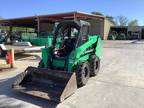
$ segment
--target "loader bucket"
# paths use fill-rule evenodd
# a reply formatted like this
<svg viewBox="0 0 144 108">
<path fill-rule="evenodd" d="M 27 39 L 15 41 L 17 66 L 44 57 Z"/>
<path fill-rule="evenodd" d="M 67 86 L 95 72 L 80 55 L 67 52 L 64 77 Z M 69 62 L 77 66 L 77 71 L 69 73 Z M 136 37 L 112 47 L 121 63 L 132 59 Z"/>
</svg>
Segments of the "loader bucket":
<svg viewBox="0 0 144 108">
<path fill-rule="evenodd" d="M 60 102 L 67 98 L 75 92 L 77 88 L 76 77 L 75 73 L 70 73 L 63 71 L 59 71 L 46 69 L 42 68 L 28 67 L 24 72 L 17 76 L 16 81 L 13 83 L 12 88 L 17 91 L 18 91 L 31 95 L 38 97 L 40 97 L 46 99 L 55 101 Z"/>
</svg>

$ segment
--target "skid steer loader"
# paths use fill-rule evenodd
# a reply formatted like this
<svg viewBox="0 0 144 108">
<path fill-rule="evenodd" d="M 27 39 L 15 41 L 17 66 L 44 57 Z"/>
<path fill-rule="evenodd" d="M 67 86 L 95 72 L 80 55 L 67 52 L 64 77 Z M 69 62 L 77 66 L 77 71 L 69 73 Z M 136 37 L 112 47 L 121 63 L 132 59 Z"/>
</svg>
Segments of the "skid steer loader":
<svg viewBox="0 0 144 108">
<path fill-rule="evenodd" d="M 16 80 L 13 84 L 12 87 L 13 89 L 27 94 L 32 95 L 46 99 L 60 102 L 67 98 L 75 92 L 78 86 L 79 87 L 84 86 L 87 82 L 90 76 L 94 76 L 98 73 L 100 65 L 100 45 L 101 47 L 100 40 L 100 36 L 96 35 L 89 35 L 90 25 L 89 23 L 81 20 L 79 21 L 63 21 L 58 24 L 55 30 L 53 37 L 53 41 L 51 45 L 43 49 L 42 50 L 42 59 L 40 62 L 38 67 L 28 67 L 24 72 L 17 76 Z"/>
</svg>

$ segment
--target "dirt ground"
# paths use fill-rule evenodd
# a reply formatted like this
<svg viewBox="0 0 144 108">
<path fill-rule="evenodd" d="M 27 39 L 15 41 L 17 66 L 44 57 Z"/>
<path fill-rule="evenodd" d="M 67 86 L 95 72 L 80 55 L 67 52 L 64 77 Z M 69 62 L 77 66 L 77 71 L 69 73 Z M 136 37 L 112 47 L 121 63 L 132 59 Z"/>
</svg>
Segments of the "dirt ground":
<svg viewBox="0 0 144 108">
<path fill-rule="evenodd" d="M 37 66 L 40 59 L 40 55 L 39 53 L 33 54 L 35 55 L 29 54 L 17 55 L 16 58 L 16 63 L 15 61 L 16 68 L 12 70 L 4 70 L 0 72 L 0 108 L 37 108 L 41 107 L 46 108 L 144 108 L 144 101 L 143 103 L 144 97 L 144 43 L 142 40 L 141 42 L 135 41 L 102 41 L 102 45 L 101 68 L 99 73 L 98 76 L 94 77 L 89 80 L 87 85 L 83 87 L 78 89 L 73 95 L 63 102 L 59 104 L 42 99 L 26 95 L 21 93 L 15 92 L 11 89 L 11 85 L 15 79 L 15 76 L 23 71 L 26 67 L 30 65 L 33 66 Z M 5 63 L 5 61 L 4 60 L 0 60 L 0 65 Z"/>
</svg>

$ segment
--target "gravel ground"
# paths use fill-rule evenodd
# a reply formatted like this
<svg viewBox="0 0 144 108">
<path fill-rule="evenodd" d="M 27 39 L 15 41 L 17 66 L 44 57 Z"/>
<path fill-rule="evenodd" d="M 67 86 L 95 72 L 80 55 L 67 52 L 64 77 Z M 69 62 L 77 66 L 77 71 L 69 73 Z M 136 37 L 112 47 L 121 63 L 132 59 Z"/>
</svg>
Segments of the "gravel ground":
<svg viewBox="0 0 144 108">
<path fill-rule="evenodd" d="M 37 66 L 38 62 L 40 58 L 39 56 L 40 54 L 29 55 L 29 54 L 18 56 L 17 55 L 16 62 L 16 69 L 12 70 L 8 70 L 0 72 L 0 108 L 37 108 L 41 107 L 48 108 L 100 108 L 144 108 L 144 101 L 143 103 L 144 95 L 144 42 L 121 41 L 102 41 L 102 48 L 101 65 L 101 69 L 98 75 L 99 76 L 94 77 L 89 80 L 87 85 L 77 90 L 74 95 L 73 95 L 63 102 L 59 104 L 42 99 L 30 96 L 16 92 L 12 91 L 11 86 L 11 85 L 15 79 L 15 76 L 21 72 L 29 65 L 33 66 Z M 2 60 L 0 60 L 0 63 L 5 62 Z"/>
</svg>

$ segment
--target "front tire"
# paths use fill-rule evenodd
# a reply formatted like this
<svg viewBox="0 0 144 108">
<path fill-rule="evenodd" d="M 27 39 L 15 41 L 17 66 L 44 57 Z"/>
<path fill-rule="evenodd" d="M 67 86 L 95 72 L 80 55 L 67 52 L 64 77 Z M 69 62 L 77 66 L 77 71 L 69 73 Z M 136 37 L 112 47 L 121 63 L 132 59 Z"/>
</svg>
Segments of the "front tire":
<svg viewBox="0 0 144 108">
<path fill-rule="evenodd" d="M 77 66 L 76 72 L 77 82 L 78 87 L 82 87 L 83 86 L 87 84 L 85 83 L 87 83 L 90 76 L 90 72 L 89 65 L 87 62 L 80 62 Z"/>
<path fill-rule="evenodd" d="M 98 74 L 100 67 L 100 61 L 99 57 L 95 56 L 93 56 L 90 61 L 91 65 L 91 71 L 90 75 L 92 76 L 96 76 Z"/>
</svg>

